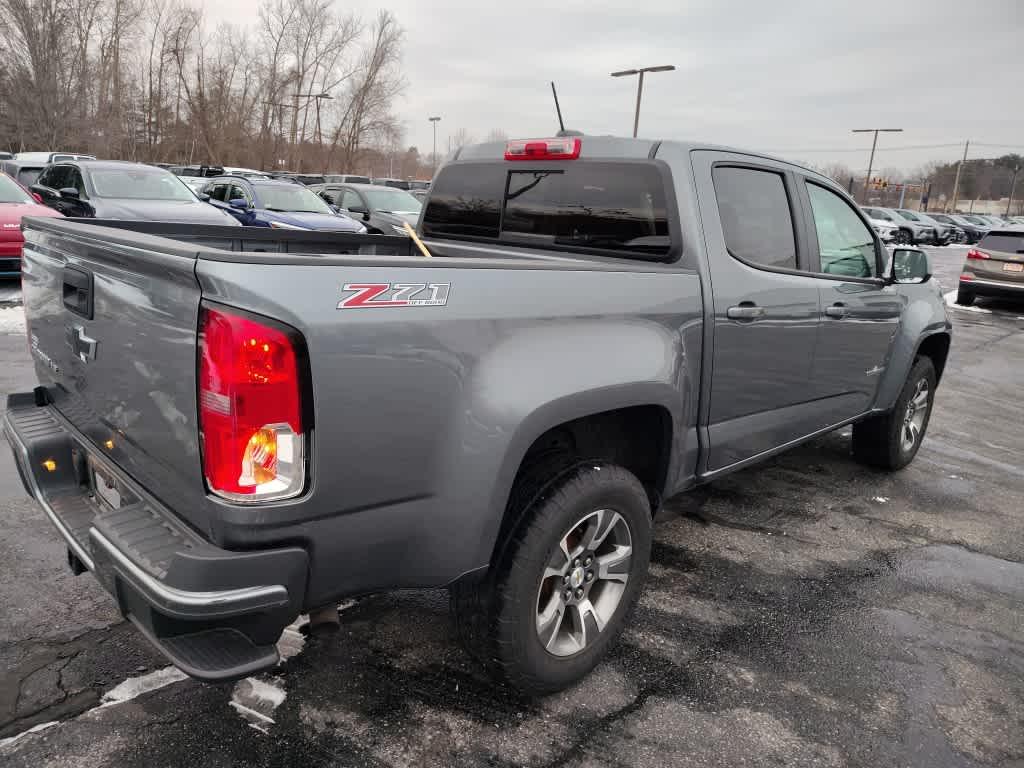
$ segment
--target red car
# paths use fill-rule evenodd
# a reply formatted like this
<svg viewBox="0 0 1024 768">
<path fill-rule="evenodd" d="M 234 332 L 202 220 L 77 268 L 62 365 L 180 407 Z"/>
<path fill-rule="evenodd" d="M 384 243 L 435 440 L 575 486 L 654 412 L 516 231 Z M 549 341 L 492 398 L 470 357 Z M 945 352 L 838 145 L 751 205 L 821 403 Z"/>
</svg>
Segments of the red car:
<svg viewBox="0 0 1024 768">
<path fill-rule="evenodd" d="M 0 278 L 9 277 L 16 277 L 20 275 L 22 250 L 24 240 L 21 230 L 21 221 L 23 216 L 60 217 L 60 213 L 36 201 L 30 193 L 7 174 L 0 172 Z"/>
</svg>

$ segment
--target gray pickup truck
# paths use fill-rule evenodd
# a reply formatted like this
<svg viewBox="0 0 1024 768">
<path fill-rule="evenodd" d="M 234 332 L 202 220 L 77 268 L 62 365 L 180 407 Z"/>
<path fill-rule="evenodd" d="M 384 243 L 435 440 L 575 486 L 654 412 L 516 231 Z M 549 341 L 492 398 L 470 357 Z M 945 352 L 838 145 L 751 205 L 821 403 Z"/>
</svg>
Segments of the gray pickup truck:
<svg viewBox="0 0 1024 768">
<path fill-rule="evenodd" d="M 622 630 L 643 585 L 651 547 L 653 516 L 665 499 L 850 423 L 854 458 L 890 471 L 907 465 L 921 444 L 950 345 L 951 326 L 925 253 L 909 248 L 886 253 L 868 221 L 841 188 L 810 170 L 757 154 L 693 144 L 586 136 L 480 145 L 462 149 L 437 175 L 417 228 L 432 257 L 422 257 L 409 238 L 157 223 L 26 219 L 23 288 L 29 343 L 40 386 L 8 398 L 4 426 L 26 487 L 66 541 L 72 569 L 93 572 L 131 622 L 180 669 L 201 680 L 228 680 L 276 665 L 278 635 L 295 617 L 352 596 L 399 588 L 449 588 L 459 634 L 477 658 L 506 680 L 531 695 L 564 688 L 590 671 Z"/>
</svg>

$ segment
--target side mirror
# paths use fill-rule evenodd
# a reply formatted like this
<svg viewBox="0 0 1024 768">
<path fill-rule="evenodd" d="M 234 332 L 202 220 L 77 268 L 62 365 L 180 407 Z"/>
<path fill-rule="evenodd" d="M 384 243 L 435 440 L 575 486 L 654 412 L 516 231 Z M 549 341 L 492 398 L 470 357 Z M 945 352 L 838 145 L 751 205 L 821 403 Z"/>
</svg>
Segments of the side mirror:
<svg viewBox="0 0 1024 768">
<path fill-rule="evenodd" d="M 232 208 L 244 210 L 248 209 L 249 206 L 247 201 L 243 198 L 232 198 L 229 202 L 229 204 Z"/>
<path fill-rule="evenodd" d="M 32 191 L 31 195 L 35 201 L 41 204 L 45 203 L 41 195 L 37 192 Z"/>
<path fill-rule="evenodd" d="M 333 213 L 338 214 L 340 213 L 340 208 L 332 203 L 328 202 L 329 207 L 332 211 Z"/>
<path fill-rule="evenodd" d="M 362 216 L 365 220 L 369 218 L 369 211 L 364 207 L 360 205 L 355 205 L 357 206 L 352 206 L 347 209 L 350 213 L 358 216 Z"/>
<path fill-rule="evenodd" d="M 74 199 L 76 200 L 80 198 L 80 194 L 77 188 L 66 187 L 59 190 L 59 195 L 63 198 Z"/>
<path fill-rule="evenodd" d="M 900 248 L 893 251 L 888 278 L 889 283 L 908 284 L 918 284 L 927 282 L 932 276 L 932 266 L 928 255 L 921 250 Z"/>
<path fill-rule="evenodd" d="M 210 195 L 203 193 L 197 193 L 197 196 L 199 200 L 203 202 L 207 202 L 211 199 Z"/>
</svg>

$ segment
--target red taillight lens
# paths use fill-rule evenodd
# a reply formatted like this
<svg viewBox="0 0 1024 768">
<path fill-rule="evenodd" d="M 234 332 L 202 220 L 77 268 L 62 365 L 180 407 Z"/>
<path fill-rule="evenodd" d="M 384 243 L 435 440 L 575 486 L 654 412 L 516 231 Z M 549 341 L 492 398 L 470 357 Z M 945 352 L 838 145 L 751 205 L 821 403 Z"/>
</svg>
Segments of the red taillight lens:
<svg viewBox="0 0 1024 768">
<path fill-rule="evenodd" d="M 573 160 L 579 157 L 581 149 L 581 140 L 577 137 L 509 141 L 506 146 L 504 158 L 508 160 Z"/>
<path fill-rule="evenodd" d="M 199 409 L 204 471 L 208 486 L 213 493 L 235 501 L 252 502 L 289 498 L 301 493 L 305 480 L 305 442 L 302 401 L 302 382 L 295 342 L 290 334 L 279 328 L 221 310 L 203 307 L 201 311 L 199 341 Z"/>
<path fill-rule="evenodd" d="M 967 252 L 966 257 L 967 259 L 976 260 L 987 260 L 992 258 L 989 253 L 975 249 L 971 249 Z"/>
</svg>

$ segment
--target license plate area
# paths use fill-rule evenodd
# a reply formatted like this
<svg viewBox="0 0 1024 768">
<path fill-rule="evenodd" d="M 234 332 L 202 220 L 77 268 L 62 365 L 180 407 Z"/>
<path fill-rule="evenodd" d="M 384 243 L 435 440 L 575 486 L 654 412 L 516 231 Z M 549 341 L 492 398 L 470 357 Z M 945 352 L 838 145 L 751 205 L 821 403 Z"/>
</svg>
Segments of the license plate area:
<svg viewBox="0 0 1024 768">
<path fill-rule="evenodd" d="M 1024 263 L 1014 262 L 1008 262 L 1003 265 L 1003 271 L 1019 273 L 1024 272 Z"/>
</svg>

